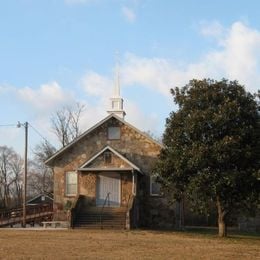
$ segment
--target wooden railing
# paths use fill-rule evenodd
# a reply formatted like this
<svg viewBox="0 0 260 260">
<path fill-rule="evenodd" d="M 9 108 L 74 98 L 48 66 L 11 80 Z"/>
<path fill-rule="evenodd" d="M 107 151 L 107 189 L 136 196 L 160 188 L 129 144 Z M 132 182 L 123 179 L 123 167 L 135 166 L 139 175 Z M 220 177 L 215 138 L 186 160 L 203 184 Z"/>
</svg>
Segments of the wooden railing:
<svg viewBox="0 0 260 260">
<path fill-rule="evenodd" d="M 34 223 L 44 219 L 45 217 L 48 218 L 52 218 L 53 213 L 53 209 L 52 204 L 44 204 L 40 205 L 31 205 L 26 206 L 26 223 Z M 15 208 L 11 209 L 5 210 L 0 210 L 0 227 L 2 226 L 6 226 L 10 225 L 11 226 L 18 223 L 21 223 L 23 218 L 23 208 Z"/>
</svg>

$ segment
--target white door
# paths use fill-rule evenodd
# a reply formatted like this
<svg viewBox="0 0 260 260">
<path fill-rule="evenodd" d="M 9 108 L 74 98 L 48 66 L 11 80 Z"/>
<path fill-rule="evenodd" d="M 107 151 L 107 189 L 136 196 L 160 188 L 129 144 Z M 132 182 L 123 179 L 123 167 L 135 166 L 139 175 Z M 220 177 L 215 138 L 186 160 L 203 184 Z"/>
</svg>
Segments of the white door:
<svg viewBox="0 0 260 260">
<path fill-rule="evenodd" d="M 105 207 L 119 207 L 120 205 L 120 195 L 121 187 L 120 178 L 120 174 L 116 173 L 103 173 L 98 175 L 97 184 L 96 205 L 99 206 L 103 206 L 105 202 Z"/>
</svg>

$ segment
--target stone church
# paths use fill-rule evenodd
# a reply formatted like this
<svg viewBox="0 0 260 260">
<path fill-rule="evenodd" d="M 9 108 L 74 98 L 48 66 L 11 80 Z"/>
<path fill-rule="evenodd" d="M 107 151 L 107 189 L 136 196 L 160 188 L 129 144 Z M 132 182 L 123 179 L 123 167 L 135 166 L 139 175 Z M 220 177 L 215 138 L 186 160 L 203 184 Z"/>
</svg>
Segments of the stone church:
<svg viewBox="0 0 260 260">
<path fill-rule="evenodd" d="M 115 85 L 114 95 L 111 99 L 111 105 L 108 116 L 86 131 L 47 160 L 46 165 L 53 168 L 54 176 L 54 220 L 68 220 L 72 228 L 134 228 L 138 227 L 159 228 L 172 227 L 175 221 L 174 209 L 168 206 L 160 191 L 160 187 L 152 173 L 153 166 L 161 149 L 162 145 L 129 123 L 125 119 L 126 114 L 123 107 L 123 100 L 120 95 L 119 80 Z"/>
</svg>

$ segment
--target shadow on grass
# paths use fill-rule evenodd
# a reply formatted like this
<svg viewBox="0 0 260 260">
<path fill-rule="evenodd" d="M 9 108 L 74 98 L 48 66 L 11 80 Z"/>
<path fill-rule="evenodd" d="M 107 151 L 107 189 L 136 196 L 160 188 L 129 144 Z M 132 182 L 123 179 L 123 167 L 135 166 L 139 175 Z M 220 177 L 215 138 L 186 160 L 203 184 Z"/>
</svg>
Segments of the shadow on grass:
<svg viewBox="0 0 260 260">
<path fill-rule="evenodd" d="M 214 227 L 186 227 L 182 230 L 168 229 L 141 229 L 141 230 L 159 234 L 168 233 L 173 233 L 191 236 L 197 236 L 211 238 L 220 238 L 218 235 L 218 228 Z M 260 233 L 258 232 L 243 232 L 233 228 L 227 230 L 227 236 L 225 239 L 242 239 L 251 240 L 249 239 L 256 240 L 260 239 Z"/>
<path fill-rule="evenodd" d="M 225 238 L 240 239 L 260 239 L 260 233 L 254 232 L 243 232 L 233 228 L 227 230 L 227 237 Z M 184 232 L 195 234 L 208 235 L 217 236 L 218 238 L 218 229 L 213 227 L 212 228 L 210 227 L 205 228 L 201 227 L 195 227 L 197 228 L 191 227 L 193 228 L 186 228 L 186 230 Z"/>
</svg>

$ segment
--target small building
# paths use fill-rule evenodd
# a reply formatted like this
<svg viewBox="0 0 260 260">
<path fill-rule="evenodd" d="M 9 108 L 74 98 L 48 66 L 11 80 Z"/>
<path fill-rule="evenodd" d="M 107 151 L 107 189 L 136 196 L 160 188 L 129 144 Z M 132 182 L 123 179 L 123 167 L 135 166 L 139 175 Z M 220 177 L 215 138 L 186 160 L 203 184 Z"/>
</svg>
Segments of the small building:
<svg viewBox="0 0 260 260">
<path fill-rule="evenodd" d="M 27 201 L 27 203 L 26 204 L 30 206 L 36 205 L 47 204 L 53 204 L 53 195 L 51 194 L 41 193 Z"/>
<path fill-rule="evenodd" d="M 53 168 L 54 176 L 54 220 L 65 220 L 69 218 L 72 227 L 90 227 L 96 225 L 125 228 L 144 226 L 152 228 L 157 227 L 173 227 L 175 222 L 175 208 L 168 205 L 166 199 L 160 195 L 160 186 L 152 175 L 153 166 L 161 149 L 162 145 L 132 125 L 125 121 L 125 112 L 123 108 L 123 100 L 120 96 L 119 84 L 115 85 L 115 94 L 111 99 L 111 108 L 108 116 L 82 134 L 47 160 L 46 165 Z"/>
</svg>

